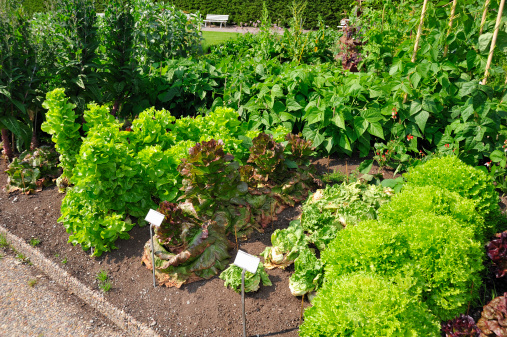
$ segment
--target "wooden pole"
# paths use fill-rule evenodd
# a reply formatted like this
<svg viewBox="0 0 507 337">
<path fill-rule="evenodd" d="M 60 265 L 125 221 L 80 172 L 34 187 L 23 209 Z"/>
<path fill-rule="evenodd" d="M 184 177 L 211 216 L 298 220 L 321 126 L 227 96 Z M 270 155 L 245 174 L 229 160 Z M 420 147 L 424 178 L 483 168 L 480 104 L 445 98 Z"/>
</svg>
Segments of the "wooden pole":
<svg viewBox="0 0 507 337">
<path fill-rule="evenodd" d="M 483 31 L 483 27 L 485 23 L 487 15 L 488 8 L 490 3 L 490 0 L 486 0 L 484 7 L 481 23 L 480 28 L 480 33 L 481 35 Z"/>
<path fill-rule="evenodd" d="M 411 61 L 413 63 L 415 62 L 420 39 L 422 33 L 422 29 L 423 25 L 424 17 L 426 11 L 428 0 L 424 0 L 421 16 L 420 21 L 418 28 L 414 49 Z"/>
<path fill-rule="evenodd" d="M 426 11 L 428 0 L 424 0 L 420 21 L 418 28 L 416 39 L 412 56 L 411 62 L 414 63 L 416 59 L 417 52 L 419 45 L 420 38 L 422 33 L 422 29 L 423 25 L 424 17 Z M 407 103 L 408 94 L 406 93 L 404 97 L 403 103 Z"/>
<path fill-rule="evenodd" d="M 489 54 L 486 66 L 486 70 L 485 72 L 484 79 L 482 82 L 483 85 L 485 85 L 487 81 L 487 79 L 489 75 L 489 69 L 491 65 L 494 51 L 498 34 L 498 33 L 502 19 L 503 9 L 505 4 L 505 0 L 501 0 L 496 21 L 495 29 L 494 31 L 492 40 Z"/>
<path fill-rule="evenodd" d="M 450 33 L 452 28 L 455 11 L 457 3 L 457 0 L 453 0 L 453 3 L 450 15 L 449 26 L 449 28 L 446 36 L 449 36 Z M 445 45 L 443 57 L 445 58 L 447 56 L 448 52 L 448 45 L 446 40 Z"/>
</svg>

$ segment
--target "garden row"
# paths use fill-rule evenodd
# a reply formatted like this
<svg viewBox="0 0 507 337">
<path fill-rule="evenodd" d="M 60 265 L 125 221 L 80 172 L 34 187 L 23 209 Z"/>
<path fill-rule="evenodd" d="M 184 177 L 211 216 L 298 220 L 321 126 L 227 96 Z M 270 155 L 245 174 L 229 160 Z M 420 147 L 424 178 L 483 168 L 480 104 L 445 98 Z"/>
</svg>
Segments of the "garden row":
<svg viewBox="0 0 507 337">
<path fill-rule="evenodd" d="M 289 286 L 294 295 L 310 295 L 313 306 L 305 311 L 305 320 L 300 331 L 301 336 L 338 336 L 359 335 L 378 336 L 411 335 L 440 336 L 441 322 L 453 319 L 464 313 L 471 304 L 478 304 L 478 297 L 485 271 L 484 265 L 485 259 L 484 243 L 500 229 L 505 229 L 505 221 L 498 208 L 498 195 L 489 177 L 484 173 L 463 163 L 453 155 L 429 160 L 423 164 L 409 170 L 402 191 L 395 194 L 388 188 L 356 182 L 330 186 L 311 195 L 304 205 L 300 221 L 294 221 L 286 230 L 277 230 L 272 236 L 273 247 L 268 247 L 264 253 L 266 268 L 285 267 L 295 263 Z M 505 298 L 501 296 L 488 304 L 478 325 L 485 336 L 504 336 L 506 327 L 502 318 L 505 314 Z M 488 254 L 493 260 L 499 277 L 505 274 L 507 234 L 503 233 L 488 245 Z M 441 326 L 447 336 L 465 335 L 474 337 L 480 332 L 471 319 L 462 316 Z"/>
</svg>

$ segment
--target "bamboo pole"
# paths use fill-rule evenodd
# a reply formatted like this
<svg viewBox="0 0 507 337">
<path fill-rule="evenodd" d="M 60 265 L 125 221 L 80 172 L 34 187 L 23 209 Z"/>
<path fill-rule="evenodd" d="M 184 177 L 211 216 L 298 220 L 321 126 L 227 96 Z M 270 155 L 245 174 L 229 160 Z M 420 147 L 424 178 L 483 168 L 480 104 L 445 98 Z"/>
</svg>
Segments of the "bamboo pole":
<svg viewBox="0 0 507 337">
<path fill-rule="evenodd" d="M 422 29 L 423 25 L 424 17 L 426 11 L 428 0 L 424 0 L 421 16 L 420 21 L 418 28 L 414 49 L 411 61 L 413 63 L 415 62 L 420 39 L 422 33 Z"/>
<path fill-rule="evenodd" d="M 422 34 L 422 29 L 424 20 L 424 16 L 426 11 L 428 0 L 424 0 L 420 21 L 418 28 L 417 34 L 411 61 L 413 63 L 415 62 L 419 45 L 420 38 Z M 404 97 L 403 103 L 407 103 L 408 94 L 406 93 Z"/>
<path fill-rule="evenodd" d="M 481 23 L 480 28 L 480 33 L 481 35 L 483 31 L 483 27 L 485 23 L 487 15 L 488 8 L 490 3 L 490 0 L 486 0 L 484 7 Z"/>
<path fill-rule="evenodd" d="M 451 31 L 453 23 L 455 12 L 456 7 L 457 3 L 457 0 L 453 0 L 453 3 L 450 15 L 449 26 L 449 28 L 446 36 L 448 37 Z M 445 58 L 447 56 L 448 52 L 448 45 L 446 40 L 445 45 L 443 57 Z"/>
<path fill-rule="evenodd" d="M 494 31 L 492 40 L 489 54 L 486 66 L 485 74 L 482 83 L 484 85 L 486 84 L 488 76 L 489 76 L 489 69 L 491 65 L 494 51 L 498 34 L 498 33 L 502 19 L 503 9 L 505 4 L 505 0 L 501 0 L 499 7 Z"/>
</svg>

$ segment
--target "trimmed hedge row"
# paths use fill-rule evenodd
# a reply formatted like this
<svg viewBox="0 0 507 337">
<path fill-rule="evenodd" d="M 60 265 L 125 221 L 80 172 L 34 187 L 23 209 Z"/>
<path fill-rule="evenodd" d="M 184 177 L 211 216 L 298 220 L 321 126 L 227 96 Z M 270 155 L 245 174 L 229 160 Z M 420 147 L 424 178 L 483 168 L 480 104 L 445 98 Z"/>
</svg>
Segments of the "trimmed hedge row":
<svg viewBox="0 0 507 337">
<path fill-rule="evenodd" d="M 250 1 L 238 0 L 166 0 L 178 8 L 188 12 L 194 12 L 199 11 L 204 17 L 208 14 L 213 14 L 230 15 L 229 22 L 233 22 L 237 24 L 243 23 L 252 24 L 261 18 L 263 4 L 263 0 L 254 0 Z M 333 26 L 338 25 L 341 19 L 349 16 L 349 12 L 351 8 L 351 0 L 324 0 L 322 1 L 308 1 L 306 8 L 303 14 L 304 20 L 303 24 L 305 28 L 309 29 L 318 27 L 318 18 L 320 14 L 326 25 Z M 292 15 L 290 7 L 292 2 L 285 0 L 265 0 L 269 13 L 272 22 L 278 25 L 287 25 Z"/>
</svg>

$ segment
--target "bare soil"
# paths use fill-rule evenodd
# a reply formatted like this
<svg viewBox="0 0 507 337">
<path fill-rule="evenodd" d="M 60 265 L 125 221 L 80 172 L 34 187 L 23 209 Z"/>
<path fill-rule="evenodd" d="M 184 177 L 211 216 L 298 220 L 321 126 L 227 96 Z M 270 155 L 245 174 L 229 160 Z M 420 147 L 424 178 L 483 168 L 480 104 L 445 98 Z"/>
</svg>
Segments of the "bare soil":
<svg viewBox="0 0 507 337">
<path fill-rule="evenodd" d="M 27 195 L 16 192 L 8 194 L 2 188 L 0 192 L 0 224 L 27 242 L 32 238 L 40 239 L 40 243 L 36 248 L 90 288 L 99 290 L 96 278 L 101 269 L 106 271 L 112 284 L 112 289 L 104 295 L 113 304 L 151 327 L 163 336 L 242 336 L 241 296 L 223 285 L 223 281 L 216 276 L 208 280 L 197 281 L 179 288 L 153 287 L 152 274 L 141 262 L 144 244 L 150 239 L 148 227 L 135 227 L 130 231 L 130 240 L 117 240 L 117 249 L 98 258 L 92 258 L 78 246 L 73 246 L 67 242 L 69 236 L 62 225 L 57 223 L 63 196 L 54 186 L 32 195 Z M 301 320 L 302 300 L 291 295 L 288 285 L 293 266 L 283 270 L 267 270 L 273 285 L 268 287 L 262 286 L 258 292 L 246 294 L 247 333 L 251 336 L 297 336 Z M 298 217 L 301 211 L 298 206 L 283 211 L 264 233 L 256 233 L 246 241 L 239 243 L 240 249 L 252 254 L 260 254 L 269 243 L 273 230 L 287 227 L 290 221 Z M 361 163 L 362 159 L 319 158 L 314 163 L 320 173 L 338 171 L 348 174 Z M 6 186 L 7 176 L 3 173 L 7 164 L 0 159 L 0 187 Z M 393 178 L 392 171 L 382 171 L 383 178 Z M 230 251 L 232 257 L 236 256 L 237 248 Z M 379 172 L 378 167 L 373 167 L 373 173 Z M 305 300 L 303 307 L 310 306 Z"/>
</svg>

